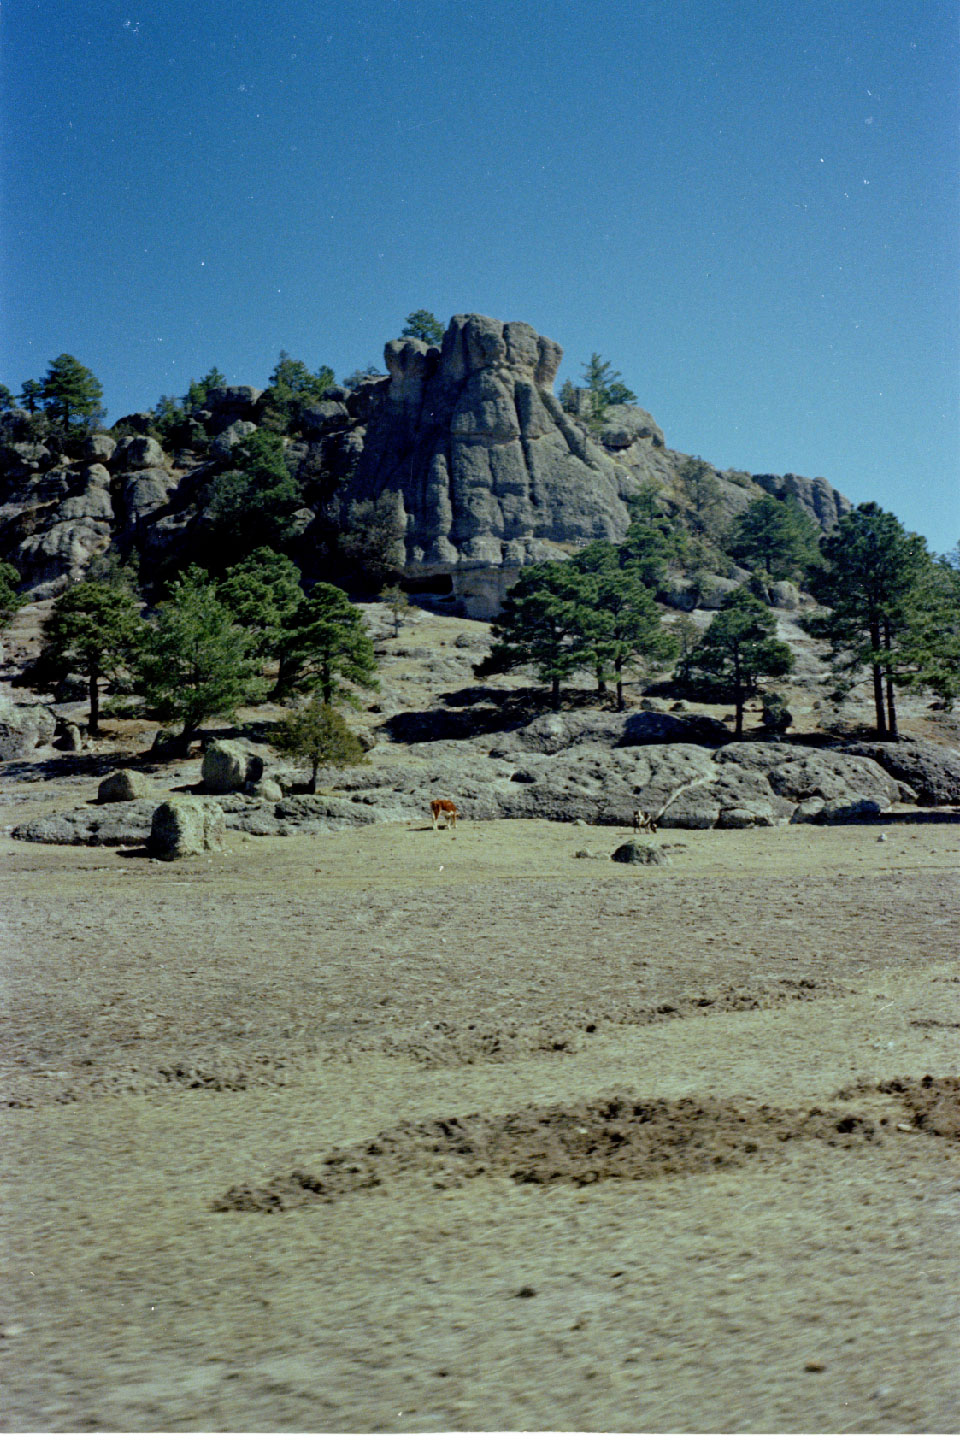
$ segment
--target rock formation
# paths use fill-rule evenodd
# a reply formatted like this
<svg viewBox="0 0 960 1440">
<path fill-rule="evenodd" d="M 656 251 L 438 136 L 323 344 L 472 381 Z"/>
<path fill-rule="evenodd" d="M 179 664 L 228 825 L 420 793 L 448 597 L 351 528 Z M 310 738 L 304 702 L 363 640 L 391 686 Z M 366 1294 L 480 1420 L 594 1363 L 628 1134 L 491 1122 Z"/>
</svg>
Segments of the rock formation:
<svg viewBox="0 0 960 1440">
<path fill-rule="evenodd" d="M 394 515 L 403 538 L 399 560 L 410 583 L 450 595 L 467 615 L 492 618 L 523 564 L 563 556 L 594 539 L 621 540 L 630 521 L 628 502 L 644 482 L 659 487 L 676 514 L 684 513 L 682 466 L 689 457 L 667 448 L 660 427 L 640 406 L 611 405 L 596 435 L 586 425 L 587 392 L 572 390 L 563 409 L 552 390 L 563 350 L 527 324 L 465 314 L 453 316 L 439 347 L 408 337 L 385 346 L 386 375 L 361 381 L 355 390 L 333 389 L 322 402 L 304 407 L 285 441 L 287 460 L 305 486 L 305 505 L 296 522 L 302 537 L 299 559 L 311 569 L 311 546 L 333 514 L 344 526 L 357 502 L 372 502 Z M 211 481 L 234 463 L 232 452 L 266 417 L 270 393 L 235 385 L 211 390 L 189 419 L 197 448 L 166 455 L 151 430 L 155 417 L 137 412 L 118 421 L 119 439 L 103 432 L 86 437 L 73 455 L 59 454 L 52 430 L 44 439 L 42 419 L 16 410 L 0 415 L 0 556 L 16 564 L 32 597 L 46 599 L 84 576 L 92 560 L 111 546 L 140 551 L 145 575 L 197 556 L 209 542 L 204 528 Z M 714 470 L 722 516 L 729 521 L 761 493 L 794 498 L 829 530 L 850 504 L 822 478 L 752 476 Z M 719 605 L 725 586 L 719 582 L 708 592 Z M 678 591 L 677 604 L 694 603 Z"/>
</svg>

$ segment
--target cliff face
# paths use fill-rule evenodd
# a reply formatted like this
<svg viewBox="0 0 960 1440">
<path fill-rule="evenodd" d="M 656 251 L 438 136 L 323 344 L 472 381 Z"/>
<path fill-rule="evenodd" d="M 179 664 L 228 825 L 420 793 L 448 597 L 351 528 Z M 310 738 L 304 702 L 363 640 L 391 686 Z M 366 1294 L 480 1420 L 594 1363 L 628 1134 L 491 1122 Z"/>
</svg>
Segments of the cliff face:
<svg viewBox="0 0 960 1440">
<path fill-rule="evenodd" d="M 475 612 L 494 613 L 521 566 L 595 539 L 620 539 L 630 521 L 626 500 L 637 488 L 637 477 L 596 443 L 562 409 L 551 391 L 563 351 L 524 323 L 505 323 L 475 314 L 454 316 L 438 349 L 413 339 L 390 341 L 384 354 L 390 378 L 369 388 L 363 449 L 355 472 L 342 490 L 343 503 L 394 496 L 405 527 L 406 567 L 411 576 L 454 574 L 457 592 Z"/>
<path fill-rule="evenodd" d="M 314 518 L 338 513 L 343 522 L 356 502 L 375 501 L 393 511 L 402 525 L 405 573 L 411 581 L 449 587 L 469 615 L 492 617 L 524 564 L 563 556 L 594 539 L 620 540 L 629 524 L 628 500 L 645 481 L 676 497 L 684 455 L 666 448 L 662 432 L 648 413 L 636 406 L 611 406 L 595 439 L 578 413 L 584 392 L 574 393 L 572 414 L 562 409 L 552 390 L 563 350 L 527 324 L 459 314 L 452 318 L 439 348 L 414 339 L 392 340 L 385 347 L 386 374 L 306 408 L 286 443 L 288 462 L 304 481 L 307 500 L 298 525 L 308 547 Z M 90 435 L 76 455 L 54 453 L 37 439 L 31 418 L 16 410 L 0 416 L 0 555 L 16 564 L 33 595 L 51 595 L 83 577 L 92 558 L 112 545 L 136 546 L 147 566 L 188 553 L 202 529 L 208 480 L 231 466 L 231 449 L 259 426 L 264 408 L 261 392 L 246 386 L 211 391 L 191 419 L 206 438 L 202 451 L 166 455 L 149 431 L 151 415 L 125 417 L 131 435 Z M 724 516 L 730 520 L 763 490 L 783 498 L 792 495 L 828 530 L 850 504 L 822 479 L 715 473 Z"/>
</svg>

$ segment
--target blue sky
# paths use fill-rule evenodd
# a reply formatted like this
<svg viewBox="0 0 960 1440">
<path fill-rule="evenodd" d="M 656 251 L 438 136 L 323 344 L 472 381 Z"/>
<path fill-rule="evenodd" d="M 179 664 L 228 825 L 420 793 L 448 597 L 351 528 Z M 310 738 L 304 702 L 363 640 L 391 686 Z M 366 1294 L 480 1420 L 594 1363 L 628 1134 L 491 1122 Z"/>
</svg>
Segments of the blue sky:
<svg viewBox="0 0 960 1440">
<path fill-rule="evenodd" d="M 855 501 L 876 499 L 943 551 L 960 537 L 960 0 L 490 0 L 230 0 L 5 0 L 0 21 L 2 205 L 0 379 L 14 390 L 68 350 L 101 379 L 110 418 L 152 405 L 217 364 L 232 382 L 264 385 L 280 350 L 341 375 L 377 359 L 413 308 L 526 320 L 565 347 L 561 376 L 576 378 L 593 350 L 610 360 L 664 429 L 668 444 L 728 467 L 824 476 Z"/>
</svg>

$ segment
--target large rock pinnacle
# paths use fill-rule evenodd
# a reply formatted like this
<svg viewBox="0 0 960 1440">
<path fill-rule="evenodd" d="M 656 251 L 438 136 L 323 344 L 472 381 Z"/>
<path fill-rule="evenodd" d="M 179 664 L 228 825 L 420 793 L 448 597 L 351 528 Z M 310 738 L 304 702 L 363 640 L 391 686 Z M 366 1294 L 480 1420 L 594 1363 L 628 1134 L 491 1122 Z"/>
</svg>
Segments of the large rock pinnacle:
<svg viewBox="0 0 960 1440">
<path fill-rule="evenodd" d="M 551 389 L 562 357 L 562 348 L 522 322 L 503 322 L 481 315 L 457 315 L 452 318 L 439 348 L 414 339 L 391 340 L 384 349 L 389 378 L 370 388 L 367 428 L 360 462 L 343 495 L 344 504 L 394 494 L 405 525 L 406 568 L 409 576 L 453 575 L 457 593 L 474 615 L 493 615 L 524 563 L 563 555 L 592 539 L 621 539 L 630 520 L 625 499 L 638 488 L 636 478 L 595 445 L 561 408 Z"/>
</svg>

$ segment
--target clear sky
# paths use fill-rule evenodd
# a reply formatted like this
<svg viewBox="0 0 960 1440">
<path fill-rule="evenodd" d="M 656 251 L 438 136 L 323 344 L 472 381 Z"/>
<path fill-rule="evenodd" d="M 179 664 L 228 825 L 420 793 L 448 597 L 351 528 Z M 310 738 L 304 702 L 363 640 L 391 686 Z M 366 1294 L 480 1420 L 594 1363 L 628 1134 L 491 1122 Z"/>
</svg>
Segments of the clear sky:
<svg viewBox="0 0 960 1440">
<path fill-rule="evenodd" d="M 314 368 L 330 363 L 338 377 L 376 360 L 413 308 L 527 321 L 565 347 L 561 376 L 577 379 L 592 350 L 610 360 L 664 429 L 668 445 L 727 467 L 824 476 L 856 502 L 874 498 L 944 551 L 960 533 L 960 0 L 284 0 L 5 0 L 0 17 L 2 200 L 0 379 L 14 391 L 67 350 L 101 379 L 110 418 L 149 407 L 217 364 L 233 383 L 264 385 L 282 347 Z"/>
</svg>

